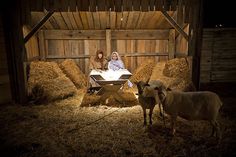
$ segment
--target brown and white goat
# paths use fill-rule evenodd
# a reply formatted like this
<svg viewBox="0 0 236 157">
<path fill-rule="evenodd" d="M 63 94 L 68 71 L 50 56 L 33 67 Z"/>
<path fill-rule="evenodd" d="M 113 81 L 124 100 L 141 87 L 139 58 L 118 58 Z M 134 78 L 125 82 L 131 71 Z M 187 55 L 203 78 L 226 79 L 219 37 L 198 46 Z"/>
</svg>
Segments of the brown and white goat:
<svg viewBox="0 0 236 157">
<path fill-rule="evenodd" d="M 134 83 L 137 85 L 138 93 L 138 99 L 139 103 L 141 106 L 143 111 L 144 121 L 144 126 L 148 125 L 147 124 L 146 119 L 146 109 L 149 109 L 149 122 L 152 126 L 152 116 L 153 110 L 155 106 L 156 102 L 154 97 L 147 97 L 143 96 L 143 90 L 146 84 L 145 82 L 141 81 L 137 82 Z"/>
</svg>

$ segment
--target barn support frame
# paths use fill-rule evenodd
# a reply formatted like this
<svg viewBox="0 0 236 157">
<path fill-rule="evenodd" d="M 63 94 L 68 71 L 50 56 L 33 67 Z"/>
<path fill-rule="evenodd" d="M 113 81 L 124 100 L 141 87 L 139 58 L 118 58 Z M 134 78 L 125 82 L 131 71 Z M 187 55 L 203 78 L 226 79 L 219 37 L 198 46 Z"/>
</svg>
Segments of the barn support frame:
<svg viewBox="0 0 236 157">
<path fill-rule="evenodd" d="M 198 90 L 200 86 L 200 63 L 201 53 L 202 35 L 202 23 L 203 17 L 202 19 L 203 13 L 203 0 L 192 0 L 192 3 L 190 7 L 191 11 L 190 11 L 192 16 L 190 20 L 190 25 L 189 34 L 190 38 L 188 44 L 189 49 L 188 52 L 188 56 L 192 56 L 192 80 L 194 84 L 197 89 Z"/>
<path fill-rule="evenodd" d="M 47 12 L 47 14 L 40 20 L 42 21 L 38 21 L 40 22 L 34 26 L 32 30 L 28 33 L 24 39 L 24 43 L 26 43 L 34 34 L 38 32 L 38 30 L 51 18 L 49 17 L 53 17 L 52 16 L 54 12 L 55 11 L 51 11 Z"/>
<path fill-rule="evenodd" d="M 14 1 L 15 3 L 13 6 L 11 3 L 7 3 L 4 8 L 2 16 L 3 22 L 4 32 L 6 47 L 8 64 L 8 68 L 11 87 L 12 98 L 15 103 L 24 104 L 27 102 L 27 86 L 26 75 L 25 66 L 24 62 L 26 61 L 26 53 L 24 45 L 24 40 L 22 26 L 23 26 L 22 17 L 21 2 L 20 0 L 18 1 Z"/>
</svg>

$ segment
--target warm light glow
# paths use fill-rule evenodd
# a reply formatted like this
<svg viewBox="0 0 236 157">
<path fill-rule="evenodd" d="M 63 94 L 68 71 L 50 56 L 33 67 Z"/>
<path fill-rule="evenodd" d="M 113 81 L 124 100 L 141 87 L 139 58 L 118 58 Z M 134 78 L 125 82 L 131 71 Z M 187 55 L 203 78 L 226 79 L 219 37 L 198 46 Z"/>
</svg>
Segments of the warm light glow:
<svg viewBox="0 0 236 157">
<path fill-rule="evenodd" d="M 93 70 L 90 74 L 91 75 L 99 75 L 103 77 L 104 79 L 104 80 L 108 81 L 119 80 L 120 77 L 125 74 L 131 75 L 131 73 L 126 69 L 121 69 L 116 71 L 112 70 L 100 71 Z"/>
</svg>

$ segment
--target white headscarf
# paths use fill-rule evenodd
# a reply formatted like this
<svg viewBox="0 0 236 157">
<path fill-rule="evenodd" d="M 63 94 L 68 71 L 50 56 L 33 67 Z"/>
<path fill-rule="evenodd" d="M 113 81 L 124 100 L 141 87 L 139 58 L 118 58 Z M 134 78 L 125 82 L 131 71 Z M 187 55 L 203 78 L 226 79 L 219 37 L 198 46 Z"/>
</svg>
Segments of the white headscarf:
<svg viewBox="0 0 236 157">
<path fill-rule="evenodd" d="M 112 51 L 111 57 L 111 61 L 112 59 L 113 54 L 116 54 L 117 55 L 117 59 L 120 60 L 121 60 L 120 56 L 119 56 L 118 52 L 114 51 L 113 53 Z"/>
</svg>

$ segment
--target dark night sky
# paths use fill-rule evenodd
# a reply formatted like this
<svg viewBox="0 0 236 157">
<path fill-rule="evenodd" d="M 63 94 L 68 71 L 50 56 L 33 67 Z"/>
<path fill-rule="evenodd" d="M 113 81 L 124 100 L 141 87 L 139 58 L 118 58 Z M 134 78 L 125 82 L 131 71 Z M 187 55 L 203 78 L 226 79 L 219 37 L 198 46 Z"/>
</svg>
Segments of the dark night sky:
<svg viewBox="0 0 236 157">
<path fill-rule="evenodd" d="M 224 27 L 236 27 L 236 5 L 233 4 L 234 0 L 202 0 L 204 1 L 203 10 L 203 27 L 207 28 L 211 28 L 216 26 L 217 25 L 221 24 L 223 28 Z"/>
</svg>

